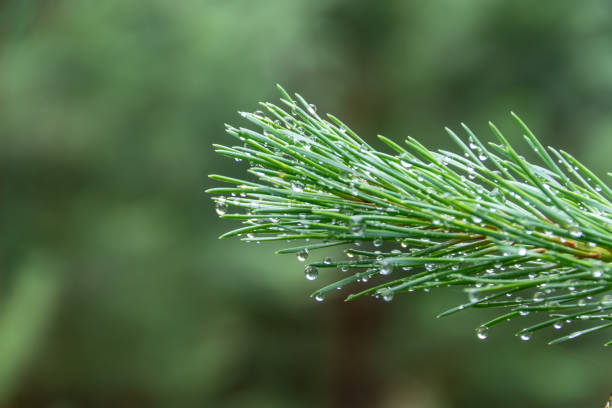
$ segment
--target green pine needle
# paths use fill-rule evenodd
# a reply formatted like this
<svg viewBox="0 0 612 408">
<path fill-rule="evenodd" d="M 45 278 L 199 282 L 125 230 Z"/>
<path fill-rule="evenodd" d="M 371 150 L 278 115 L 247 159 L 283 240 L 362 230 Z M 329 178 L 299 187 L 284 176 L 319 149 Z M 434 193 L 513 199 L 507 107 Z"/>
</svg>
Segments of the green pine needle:
<svg viewBox="0 0 612 408">
<path fill-rule="evenodd" d="M 298 94 L 293 98 L 279 86 L 285 108 L 262 102 L 262 111 L 240 114 L 257 130 L 227 126 L 227 133 L 240 142 L 235 146 L 214 145 L 218 153 L 250 164 L 251 182 L 212 174 L 211 178 L 233 186 L 211 189 L 220 217 L 241 220 L 245 226 L 224 234 L 221 238 L 238 236 L 247 241 L 298 241 L 303 244 L 277 252 L 294 253 L 304 260 L 312 250 L 335 246 L 347 246 L 345 259 L 306 265 L 306 278 L 315 279 L 321 269 L 339 269 L 343 278 L 318 290 L 311 295 L 318 300 L 336 289 L 372 279 L 376 283 L 347 297 L 348 301 L 367 294 L 390 301 L 396 293 L 456 285 L 468 292 L 468 301 L 439 315 L 444 316 L 473 307 L 506 309 L 501 316 L 478 327 L 478 338 L 486 338 L 488 328 L 509 320 L 535 314 L 546 316 L 544 321 L 519 331 L 517 335 L 527 341 L 533 332 L 549 327 L 559 328 L 571 322 L 584 322 L 587 327 L 551 341 L 551 345 L 612 326 L 612 189 L 571 155 L 551 147 L 545 148 L 518 116 L 512 113 L 527 143 L 543 162 L 539 165 L 528 162 L 513 147 L 494 124 L 489 125 L 499 143 L 484 143 L 464 124 L 465 140 L 449 129 L 445 129 L 462 152 L 431 151 L 413 138 L 406 139 L 404 147 L 382 136 L 378 136 L 394 153 L 378 152 L 332 114 L 324 118 Z"/>
</svg>

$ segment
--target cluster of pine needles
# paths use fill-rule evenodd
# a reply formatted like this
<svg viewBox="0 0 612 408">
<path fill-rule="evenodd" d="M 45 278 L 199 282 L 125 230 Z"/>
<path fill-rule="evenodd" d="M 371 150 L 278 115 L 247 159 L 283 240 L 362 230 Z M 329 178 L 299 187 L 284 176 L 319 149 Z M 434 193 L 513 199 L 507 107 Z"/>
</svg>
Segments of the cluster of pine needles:
<svg viewBox="0 0 612 408">
<path fill-rule="evenodd" d="M 261 102 L 261 111 L 239 113 L 251 124 L 250 128 L 227 126 L 227 133 L 236 139 L 236 146 L 215 145 L 217 153 L 249 164 L 250 179 L 243 180 L 217 175 L 209 176 L 232 186 L 210 189 L 220 217 L 241 220 L 244 226 L 224 234 L 222 238 L 237 236 L 246 241 L 295 241 L 295 246 L 277 251 L 283 254 L 292 253 L 305 262 L 311 252 L 321 248 L 344 247 L 345 258 L 306 264 L 304 274 L 311 281 L 321 273 L 336 274 L 341 279 L 312 293 L 317 301 L 340 288 L 352 288 L 348 301 L 368 294 L 390 302 L 396 294 L 442 287 L 461 287 L 468 293 L 466 302 L 440 314 L 444 316 L 471 308 L 499 308 L 502 314 L 476 328 L 478 338 L 487 338 L 489 327 L 525 316 L 543 316 L 538 322 L 517 332 L 518 337 L 528 341 L 534 332 L 546 328 L 560 329 L 572 323 L 573 330 L 549 343 L 561 342 L 612 326 L 612 189 L 569 153 L 542 145 L 520 118 L 512 113 L 530 149 L 538 155 L 541 164 L 530 163 L 513 148 L 496 126 L 489 123 L 497 142 L 484 143 L 464 124 L 465 138 L 446 128 L 460 152 L 429 149 L 410 136 L 402 146 L 382 135 L 378 138 L 390 148 L 390 152 L 377 151 L 333 115 L 322 116 L 297 93 L 293 98 L 279 86 L 283 107 Z"/>
</svg>

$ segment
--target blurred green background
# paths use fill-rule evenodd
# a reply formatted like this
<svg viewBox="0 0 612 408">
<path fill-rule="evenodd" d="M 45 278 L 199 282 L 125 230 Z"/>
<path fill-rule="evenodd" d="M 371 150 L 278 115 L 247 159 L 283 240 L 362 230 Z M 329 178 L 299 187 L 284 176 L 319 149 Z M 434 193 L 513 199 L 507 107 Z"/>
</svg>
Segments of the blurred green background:
<svg viewBox="0 0 612 408">
<path fill-rule="evenodd" d="M 472 329 L 492 313 L 476 311 L 437 321 L 433 316 L 465 298 L 459 289 L 400 296 L 389 304 L 367 298 L 345 305 L 342 294 L 318 304 L 307 296 L 327 278 L 308 283 L 296 258 L 271 254 L 276 246 L 216 240 L 235 223 L 219 220 L 204 189 L 216 185 L 207 174 L 244 175 L 244 166 L 214 155 L 211 143 L 234 143 L 223 131 L 223 123 L 245 124 L 235 111 L 257 109 L 257 100 L 277 100 L 277 82 L 343 119 L 370 141 L 378 133 L 400 140 L 410 134 L 431 147 L 450 147 L 442 126 L 458 129 L 463 120 L 482 136 L 488 135 L 487 121 L 492 119 L 517 144 L 521 135 L 507 113 L 515 109 L 546 143 L 568 150 L 603 176 L 612 150 L 612 3 L 606 0 L 549 2 L 469 0 L 415 1 L 389 0 L 202 0 L 164 1 L 0 0 L 0 268 L 0 407 L 348 407 L 600 407 L 610 391 L 611 358 L 601 335 L 558 346 L 546 346 L 546 332 L 525 343 L 513 336 L 516 324 L 494 330 L 487 341 L 479 343 Z"/>
</svg>

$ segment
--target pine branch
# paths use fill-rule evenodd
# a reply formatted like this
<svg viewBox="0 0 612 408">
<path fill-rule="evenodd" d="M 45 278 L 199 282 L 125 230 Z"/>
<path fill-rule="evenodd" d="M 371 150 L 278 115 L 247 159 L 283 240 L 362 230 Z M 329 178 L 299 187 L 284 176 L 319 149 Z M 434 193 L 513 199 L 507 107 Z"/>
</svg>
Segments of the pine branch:
<svg viewBox="0 0 612 408">
<path fill-rule="evenodd" d="M 291 96 L 279 86 L 285 108 L 262 102 L 263 111 L 240 114 L 258 130 L 228 126 L 226 131 L 243 145 L 232 146 L 215 145 L 216 151 L 237 161 L 248 161 L 253 180 L 240 180 L 214 174 L 209 177 L 234 186 L 211 189 L 220 217 L 241 220 L 244 226 L 224 234 L 221 238 L 239 236 L 245 241 L 299 241 L 303 244 L 277 251 L 282 254 L 293 253 L 303 262 L 315 249 L 345 245 L 345 259 L 311 263 L 305 267 L 306 279 L 315 280 L 321 269 L 340 269 L 343 278 L 311 294 L 319 302 L 330 292 L 361 281 L 376 280 L 367 289 L 348 295 L 348 301 L 368 294 L 389 301 L 398 293 L 454 286 L 463 288 L 468 294 L 468 302 L 441 313 L 440 317 L 471 308 L 501 308 L 504 314 L 477 327 L 478 338 L 485 339 L 491 326 L 530 314 L 544 316 L 544 320 L 516 333 L 525 341 L 536 331 L 580 320 L 587 326 L 549 342 L 557 343 L 612 326 L 612 191 L 605 183 L 568 153 L 549 147 L 545 149 L 519 117 L 512 113 L 529 146 L 543 162 L 537 166 L 518 154 L 494 124 L 489 124 L 498 143 L 484 143 L 465 125 L 461 125 L 467 136 L 464 140 L 447 127 L 446 131 L 462 152 L 432 151 L 410 137 L 404 147 L 382 136 L 378 136 L 394 153 L 376 151 L 335 116 L 322 117 L 299 95 Z M 365 249 L 370 242 L 374 249 Z"/>
</svg>

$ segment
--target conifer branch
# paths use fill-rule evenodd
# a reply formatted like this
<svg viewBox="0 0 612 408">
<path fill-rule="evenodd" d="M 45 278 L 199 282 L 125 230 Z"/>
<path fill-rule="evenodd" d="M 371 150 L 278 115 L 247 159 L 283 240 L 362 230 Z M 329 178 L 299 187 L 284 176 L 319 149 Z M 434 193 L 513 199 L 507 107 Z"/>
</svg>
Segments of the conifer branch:
<svg viewBox="0 0 612 408">
<path fill-rule="evenodd" d="M 369 294 L 390 301 L 398 293 L 454 286 L 463 288 L 468 294 L 468 302 L 439 314 L 443 317 L 468 308 L 501 308 L 504 314 L 477 327 L 478 338 L 485 339 L 491 326 L 530 314 L 544 316 L 544 320 L 521 330 L 516 334 L 527 341 L 533 332 L 550 327 L 559 328 L 569 322 L 585 322 L 580 328 L 550 342 L 556 343 L 612 327 L 612 191 L 603 181 L 567 152 L 543 146 L 518 116 L 512 113 L 529 147 L 537 154 L 543 164 L 534 164 L 521 157 L 495 125 L 489 124 L 497 142 L 484 143 L 464 124 L 465 139 L 446 129 L 462 153 L 430 150 L 410 136 L 403 146 L 383 136 L 378 136 L 394 153 L 378 152 L 332 114 L 324 118 L 297 93 L 293 98 L 279 86 L 285 109 L 270 103 L 261 103 L 263 111 L 240 113 L 256 130 L 227 126 L 227 132 L 241 143 L 235 146 L 214 145 L 218 153 L 250 164 L 251 181 L 215 175 L 209 177 L 233 186 L 211 189 L 220 217 L 241 220 L 244 226 L 224 234 L 221 238 L 238 236 L 245 241 L 298 241 L 302 244 L 277 251 L 282 254 L 295 253 L 302 262 L 316 249 L 344 245 L 346 258 L 308 264 L 305 269 L 306 279 L 314 280 L 321 269 L 338 269 L 342 279 L 311 294 L 318 301 L 330 292 L 360 282 L 370 282 L 367 288 L 348 295 L 347 301 Z"/>
</svg>

